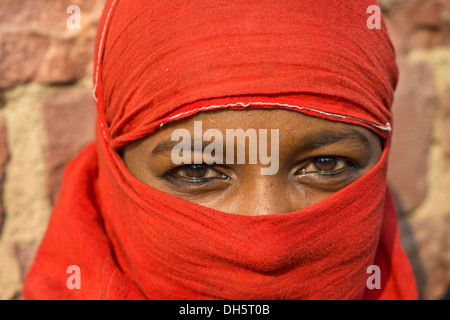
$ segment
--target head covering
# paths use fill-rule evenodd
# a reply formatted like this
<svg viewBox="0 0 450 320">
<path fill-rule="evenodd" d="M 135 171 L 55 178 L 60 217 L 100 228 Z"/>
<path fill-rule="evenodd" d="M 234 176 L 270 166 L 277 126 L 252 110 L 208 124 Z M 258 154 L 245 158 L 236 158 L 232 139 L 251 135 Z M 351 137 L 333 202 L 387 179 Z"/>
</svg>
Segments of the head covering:
<svg viewBox="0 0 450 320">
<path fill-rule="evenodd" d="M 24 286 L 24 298 L 155 299 L 416 299 L 417 295 L 414 279 L 408 260 L 400 244 L 396 214 L 386 180 L 386 172 L 391 134 L 391 105 L 398 75 L 393 48 L 383 21 L 381 29 L 367 29 L 367 8 L 376 2 L 363 0 L 329 1 L 325 4 L 309 1 L 226 0 L 210 1 L 131 1 L 109 0 L 106 4 L 100 23 L 96 49 L 94 76 L 94 94 L 98 109 L 96 142 L 88 146 L 67 167 L 61 192 L 53 212 L 49 226 Z M 225 213 L 201 206 L 157 190 L 136 179 L 127 169 L 116 150 L 128 143 L 152 133 L 166 123 L 206 110 L 258 108 L 283 108 L 326 119 L 360 125 L 372 130 L 386 140 L 381 160 L 367 174 L 322 201 L 299 211 L 273 215 L 247 216 Z M 80 266 L 81 289 L 68 289 L 66 268 L 72 265 Z M 371 265 L 377 265 L 381 273 L 381 289 L 368 289 L 367 282 Z"/>
</svg>

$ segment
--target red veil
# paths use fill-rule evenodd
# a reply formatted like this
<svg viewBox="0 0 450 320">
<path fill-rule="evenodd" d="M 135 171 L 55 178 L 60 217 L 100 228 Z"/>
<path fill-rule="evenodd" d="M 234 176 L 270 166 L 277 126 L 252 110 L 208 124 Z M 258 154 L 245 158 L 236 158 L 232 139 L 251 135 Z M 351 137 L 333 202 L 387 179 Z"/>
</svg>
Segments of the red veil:
<svg viewBox="0 0 450 320">
<path fill-rule="evenodd" d="M 31 299 L 384 299 L 417 299 L 415 281 L 407 258 L 400 244 L 396 213 L 386 180 L 386 173 L 392 125 L 390 108 L 398 75 L 394 52 L 383 21 L 379 30 L 367 28 L 368 8 L 374 1 L 359 0 L 318 2 L 297 0 L 283 1 L 255 0 L 181 1 L 132 1 L 109 0 L 106 5 L 100 23 L 95 56 L 94 93 L 98 108 L 97 139 L 83 150 L 67 167 L 60 196 L 55 206 L 48 229 L 24 284 L 24 297 Z M 326 119 L 360 125 L 371 129 L 386 141 L 382 156 L 377 165 L 362 177 L 319 203 L 295 212 L 251 217 L 224 213 L 195 204 L 152 188 L 133 177 L 115 151 L 129 142 L 150 134 L 166 123 L 200 112 L 225 108 L 283 108 Z M 67 268 L 71 265 L 79 266 L 81 289 L 67 288 Z M 377 265 L 381 273 L 381 289 L 368 289 L 367 282 L 371 265 Z"/>
</svg>

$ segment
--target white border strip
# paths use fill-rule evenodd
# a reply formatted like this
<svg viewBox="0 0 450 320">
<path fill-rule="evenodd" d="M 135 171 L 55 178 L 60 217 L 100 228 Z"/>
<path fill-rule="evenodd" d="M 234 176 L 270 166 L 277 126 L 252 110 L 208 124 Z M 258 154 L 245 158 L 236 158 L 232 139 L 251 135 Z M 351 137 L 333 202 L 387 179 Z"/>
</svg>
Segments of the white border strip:
<svg viewBox="0 0 450 320">
<path fill-rule="evenodd" d="M 114 0 L 110 8 L 106 19 L 103 27 L 101 39 L 99 45 L 99 46 L 96 65 L 96 70 L 94 84 L 93 91 L 93 95 L 96 102 L 98 102 L 97 95 L 96 97 L 96 92 L 98 81 L 99 71 L 101 60 L 101 59 L 103 52 L 103 48 L 106 32 L 106 28 L 110 19 L 112 11 L 114 7 L 118 0 Z"/>
<path fill-rule="evenodd" d="M 262 102 L 252 102 L 246 103 L 239 102 L 225 105 L 214 105 L 195 109 L 180 113 L 169 118 L 169 120 L 174 120 L 182 116 L 190 114 L 195 112 L 208 110 L 222 108 L 228 108 L 238 106 L 245 107 L 260 105 L 267 105 L 281 107 L 286 107 L 299 110 L 306 110 L 329 116 L 346 119 L 357 121 L 368 124 L 384 131 L 390 131 L 392 130 L 391 126 L 389 122 L 384 126 L 375 123 L 360 119 L 339 114 L 336 114 L 310 108 L 295 106 L 297 105 L 292 105 L 276 103 Z M 161 127 L 166 123 L 163 123 L 159 125 Z"/>
</svg>

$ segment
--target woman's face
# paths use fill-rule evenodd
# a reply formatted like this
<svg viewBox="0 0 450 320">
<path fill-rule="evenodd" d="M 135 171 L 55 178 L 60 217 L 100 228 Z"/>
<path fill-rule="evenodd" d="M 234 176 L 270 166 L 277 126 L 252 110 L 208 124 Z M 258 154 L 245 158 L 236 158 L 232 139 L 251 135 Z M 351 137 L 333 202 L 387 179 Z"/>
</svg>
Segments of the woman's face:
<svg viewBox="0 0 450 320">
<path fill-rule="evenodd" d="M 305 115 L 295 111 L 276 109 L 254 109 L 250 110 L 226 110 L 203 112 L 181 120 L 169 123 L 155 133 L 127 145 L 122 151 L 123 160 L 130 171 L 136 178 L 157 189 L 195 203 L 221 211 L 249 216 L 285 213 L 299 210 L 314 204 L 343 188 L 369 171 L 379 160 L 382 150 L 380 140 L 376 134 L 364 127 L 321 119 Z M 239 135 L 238 129 L 242 129 L 240 138 L 236 138 L 232 133 Z"/>
</svg>

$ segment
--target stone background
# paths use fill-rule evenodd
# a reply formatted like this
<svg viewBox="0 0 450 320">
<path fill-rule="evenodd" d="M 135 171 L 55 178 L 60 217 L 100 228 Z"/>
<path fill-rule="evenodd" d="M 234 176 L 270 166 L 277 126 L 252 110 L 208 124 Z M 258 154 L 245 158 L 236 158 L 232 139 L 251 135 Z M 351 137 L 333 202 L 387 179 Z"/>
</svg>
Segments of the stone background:
<svg viewBox="0 0 450 320">
<path fill-rule="evenodd" d="M 93 128 L 95 109 L 91 92 L 94 45 L 98 22 L 105 0 L 0 0 L 0 248 L 0 299 L 20 299 L 22 282 L 46 228 L 52 207 L 59 190 L 63 169 L 69 160 L 86 144 L 94 138 Z M 450 275 L 450 0 L 379 0 L 380 4 L 396 49 L 401 76 L 394 103 L 394 138 L 389 170 L 389 180 L 396 199 L 400 223 L 403 245 L 412 263 L 422 299 L 449 299 Z M 65 11 L 72 3 L 81 7 L 81 30 L 69 30 L 65 24 L 69 16 Z"/>
</svg>

